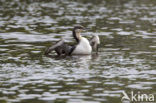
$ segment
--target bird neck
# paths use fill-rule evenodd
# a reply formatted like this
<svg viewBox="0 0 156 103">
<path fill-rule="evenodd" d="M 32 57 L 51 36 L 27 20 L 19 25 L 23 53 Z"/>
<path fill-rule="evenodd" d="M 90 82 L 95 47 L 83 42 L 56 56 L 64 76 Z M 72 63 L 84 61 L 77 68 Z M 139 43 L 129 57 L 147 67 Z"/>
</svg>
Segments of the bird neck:
<svg viewBox="0 0 156 103">
<path fill-rule="evenodd" d="M 81 32 L 77 32 L 73 31 L 73 35 L 74 39 L 78 42 L 76 43 L 79 43 L 82 37 L 80 33 Z"/>
</svg>

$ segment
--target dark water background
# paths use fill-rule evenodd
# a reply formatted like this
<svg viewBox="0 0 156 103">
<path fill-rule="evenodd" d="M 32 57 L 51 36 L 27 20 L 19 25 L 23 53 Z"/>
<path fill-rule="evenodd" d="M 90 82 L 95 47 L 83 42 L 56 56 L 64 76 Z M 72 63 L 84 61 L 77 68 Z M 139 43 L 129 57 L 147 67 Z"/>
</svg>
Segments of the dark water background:
<svg viewBox="0 0 156 103">
<path fill-rule="evenodd" d="M 124 91 L 129 94 L 131 91 L 152 94 L 156 94 L 156 17 L 156 0 L 11 0 L 0 0 L 0 103 L 121 103 L 122 93 Z M 99 55 L 83 56 L 75 56 L 63 58 L 49 58 L 43 55 L 45 48 L 51 45 L 55 41 L 59 40 L 63 36 L 66 40 L 66 42 L 72 43 L 71 29 L 78 24 L 90 29 L 82 34 L 90 39 L 91 34 L 99 34 L 101 42 Z"/>
</svg>

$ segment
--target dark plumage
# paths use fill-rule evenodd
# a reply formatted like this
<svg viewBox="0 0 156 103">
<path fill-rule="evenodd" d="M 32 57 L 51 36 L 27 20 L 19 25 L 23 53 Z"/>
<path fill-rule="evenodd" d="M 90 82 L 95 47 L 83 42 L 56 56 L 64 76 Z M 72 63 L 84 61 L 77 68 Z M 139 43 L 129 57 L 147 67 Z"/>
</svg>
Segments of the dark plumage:
<svg viewBox="0 0 156 103">
<path fill-rule="evenodd" d="M 59 56 L 64 54 L 65 55 L 70 55 L 74 49 L 76 47 L 74 46 L 70 46 L 66 44 L 65 43 L 63 39 L 62 39 L 54 45 L 46 49 L 45 54 L 46 55 L 48 55 L 51 51 L 55 50 L 55 51 L 57 54 Z"/>
</svg>

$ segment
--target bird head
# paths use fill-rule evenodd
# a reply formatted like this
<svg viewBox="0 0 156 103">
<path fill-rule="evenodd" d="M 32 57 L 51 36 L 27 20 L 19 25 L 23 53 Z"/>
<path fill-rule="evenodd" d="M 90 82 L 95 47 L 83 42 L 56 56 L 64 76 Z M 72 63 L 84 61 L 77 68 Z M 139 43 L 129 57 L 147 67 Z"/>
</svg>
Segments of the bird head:
<svg viewBox="0 0 156 103">
<path fill-rule="evenodd" d="M 77 40 L 75 41 L 79 42 L 81 38 L 81 33 L 84 29 L 84 27 L 82 26 L 75 26 L 73 29 L 73 37 Z"/>
</svg>

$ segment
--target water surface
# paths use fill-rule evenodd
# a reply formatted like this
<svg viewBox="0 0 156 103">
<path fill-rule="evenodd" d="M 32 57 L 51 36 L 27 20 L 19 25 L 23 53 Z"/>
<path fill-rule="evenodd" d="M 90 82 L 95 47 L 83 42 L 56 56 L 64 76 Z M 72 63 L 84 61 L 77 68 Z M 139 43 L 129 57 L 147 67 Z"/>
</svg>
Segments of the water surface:
<svg viewBox="0 0 156 103">
<path fill-rule="evenodd" d="M 48 0 L 44 1 L 40 0 L 35 1 L 31 0 L 23 1 L 19 0 L 15 0 L 11 2 L 8 0 L 1 0 L 0 3 L 0 103 L 77 103 L 121 103 L 122 93 L 124 91 L 129 94 L 132 91 L 144 93 L 155 94 L 156 92 L 156 69 L 156 21 L 156 0 L 116 0 L 112 1 L 108 0 L 98 0 L 94 1 L 86 0 L 76 0 L 78 1 L 68 0 L 65 1 L 61 0 Z M 72 32 L 71 31 L 74 25 L 82 25 L 88 29 L 88 31 L 83 33 L 85 37 L 90 38 L 92 34 L 99 34 L 101 42 L 98 55 L 80 56 L 72 56 L 61 58 L 50 58 L 43 55 L 45 48 L 49 46 L 62 37 L 64 37 L 68 43 L 73 43 L 74 41 L 71 36 Z"/>
</svg>

